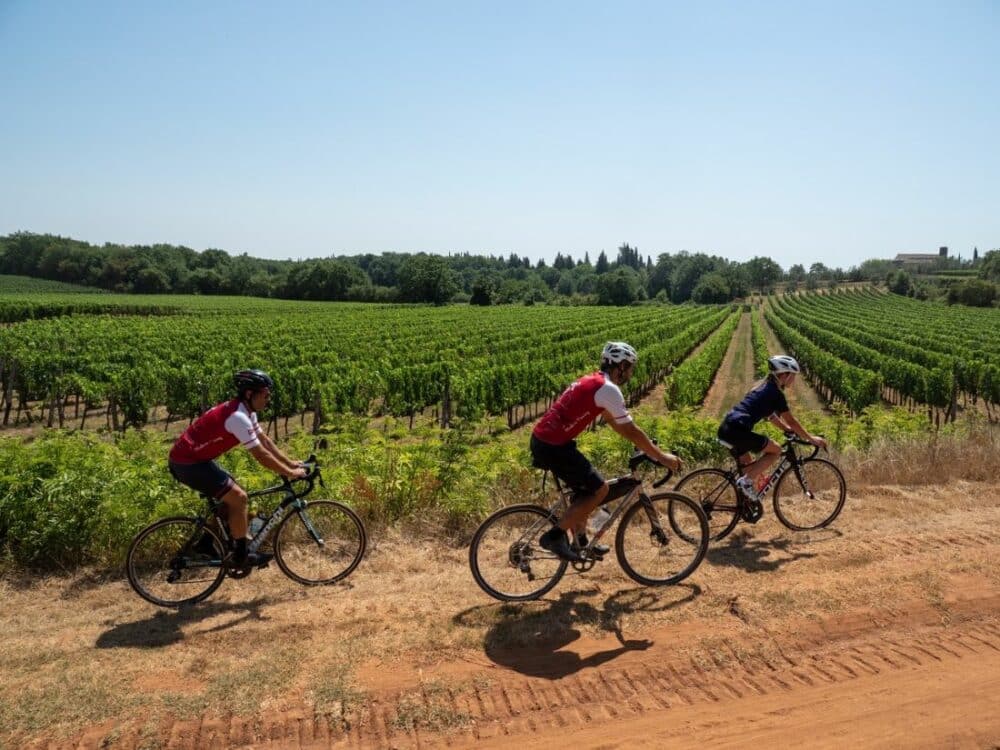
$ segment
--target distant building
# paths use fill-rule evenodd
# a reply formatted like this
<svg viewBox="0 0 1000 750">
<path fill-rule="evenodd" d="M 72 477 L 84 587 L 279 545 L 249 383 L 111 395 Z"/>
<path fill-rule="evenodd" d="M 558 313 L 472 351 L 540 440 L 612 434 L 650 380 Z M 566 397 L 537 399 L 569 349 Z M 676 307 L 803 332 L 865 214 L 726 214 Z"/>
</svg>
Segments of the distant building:
<svg viewBox="0 0 1000 750">
<path fill-rule="evenodd" d="M 937 254 L 929 253 L 899 253 L 892 261 L 897 267 L 913 267 L 933 264 L 940 260 L 948 258 L 948 247 L 942 246 Z"/>
</svg>

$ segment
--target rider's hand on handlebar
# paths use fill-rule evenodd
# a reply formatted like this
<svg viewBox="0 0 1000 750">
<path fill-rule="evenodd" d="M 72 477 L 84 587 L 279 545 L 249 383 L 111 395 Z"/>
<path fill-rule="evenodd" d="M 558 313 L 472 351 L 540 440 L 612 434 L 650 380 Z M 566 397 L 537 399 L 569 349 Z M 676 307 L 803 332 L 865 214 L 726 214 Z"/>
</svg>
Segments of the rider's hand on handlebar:
<svg viewBox="0 0 1000 750">
<path fill-rule="evenodd" d="M 810 443 L 824 450 L 828 450 L 828 444 L 826 440 L 822 437 L 818 436 L 811 436 Z"/>
<path fill-rule="evenodd" d="M 287 476 L 291 480 L 305 479 L 309 474 L 309 469 L 304 465 L 296 467 L 294 471 Z"/>
<path fill-rule="evenodd" d="M 680 458 L 674 454 L 670 453 L 664 452 L 664 456 L 668 459 L 665 461 L 661 460 L 660 463 L 675 472 L 679 472 L 681 469 L 683 464 Z"/>
</svg>

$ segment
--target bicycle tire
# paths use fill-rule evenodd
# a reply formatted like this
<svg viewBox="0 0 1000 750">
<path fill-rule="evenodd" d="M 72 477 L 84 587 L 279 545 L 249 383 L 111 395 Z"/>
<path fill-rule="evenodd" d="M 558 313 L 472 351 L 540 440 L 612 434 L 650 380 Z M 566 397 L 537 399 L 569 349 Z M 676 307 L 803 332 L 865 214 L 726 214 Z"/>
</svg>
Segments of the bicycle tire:
<svg viewBox="0 0 1000 750">
<path fill-rule="evenodd" d="M 688 577 L 700 565 L 706 554 L 709 542 L 709 529 L 708 520 L 701 506 L 689 497 L 674 491 L 667 491 L 651 496 L 642 495 L 625 513 L 617 529 L 615 549 L 618 561 L 625 573 L 638 583 L 648 586 L 660 586 L 678 583 Z M 673 520 L 666 522 L 672 512 L 687 534 L 683 537 L 675 531 L 673 536 L 667 535 L 673 528 Z M 650 516 L 651 511 L 657 515 L 655 522 Z"/>
<path fill-rule="evenodd" d="M 493 598 L 503 601 L 527 601 L 539 598 L 553 588 L 564 575 L 568 563 L 540 547 L 538 537 L 555 523 L 556 519 L 547 509 L 531 504 L 519 504 L 503 508 L 490 515 L 479 527 L 470 542 L 469 561 L 472 574 L 478 585 Z M 533 583 L 539 570 L 543 571 L 540 586 L 529 586 L 520 591 L 510 590 L 521 581 Z"/>
<path fill-rule="evenodd" d="M 275 561 L 285 575 L 303 585 L 328 585 L 342 580 L 352 573 L 361 562 L 367 547 L 367 532 L 359 516 L 348 505 L 332 500 L 314 500 L 306 503 L 304 508 L 289 513 L 280 523 L 275 533 L 274 548 Z"/>
<path fill-rule="evenodd" d="M 225 579 L 227 567 L 221 562 L 225 555 L 225 546 L 216 534 L 195 517 L 176 516 L 159 520 L 139 531 L 131 542 L 126 555 L 126 573 L 129 583 L 139 596 L 158 606 L 178 607 L 202 601 L 213 593 Z M 200 541 L 203 533 L 211 542 L 213 555 L 199 554 L 194 548 Z M 181 594 L 179 598 L 166 595 L 171 591 Z M 210 571 L 209 575 L 201 575 L 199 571 Z"/>
<path fill-rule="evenodd" d="M 802 461 L 797 468 L 793 467 L 782 476 L 774 490 L 773 505 L 775 514 L 781 523 L 791 530 L 807 531 L 826 527 L 838 517 L 845 505 L 847 489 L 846 481 L 838 467 L 830 461 L 822 458 L 811 458 Z M 792 482 L 788 487 L 797 488 L 796 493 L 789 489 L 782 500 L 782 492 L 785 488 L 786 480 Z M 813 498 L 807 494 L 807 488 L 802 482 L 803 475 Z M 801 512 L 808 520 L 804 521 L 798 517 Z M 832 507 L 832 511 L 827 514 L 826 507 Z"/>
<path fill-rule="evenodd" d="M 701 507 L 708 519 L 710 541 L 720 541 L 734 530 L 740 519 L 741 501 L 738 489 L 728 472 L 714 468 L 707 468 L 694 471 L 686 475 L 675 485 L 674 490 L 695 500 Z M 683 533 L 670 519 L 676 533 Z"/>
</svg>

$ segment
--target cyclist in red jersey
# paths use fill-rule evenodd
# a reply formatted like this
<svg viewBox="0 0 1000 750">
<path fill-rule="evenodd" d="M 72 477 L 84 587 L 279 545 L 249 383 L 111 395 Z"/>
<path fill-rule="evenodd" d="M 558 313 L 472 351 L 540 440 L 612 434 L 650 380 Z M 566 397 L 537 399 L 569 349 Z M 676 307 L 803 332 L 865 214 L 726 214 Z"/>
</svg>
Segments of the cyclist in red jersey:
<svg viewBox="0 0 1000 750">
<path fill-rule="evenodd" d="M 570 543 L 566 532 L 575 532 L 578 546 L 586 546 L 585 528 L 587 519 L 606 497 L 609 489 L 608 483 L 577 448 L 575 438 L 601 414 L 614 430 L 659 463 L 676 471 L 682 466 L 678 456 L 663 451 L 634 423 L 628 412 L 619 386 L 631 379 L 638 358 L 634 349 L 625 342 L 608 342 L 602 352 L 600 370 L 580 378 L 566 389 L 535 426 L 531 438 L 530 447 L 535 466 L 551 471 L 577 493 L 574 501 L 557 525 L 541 536 L 540 545 L 565 560 L 579 561 L 583 559 Z M 608 552 L 608 547 L 600 545 L 598 552 Z"/>
<path fill-rule="evenodd" d="M 300 463 L 286 456 L 259 426 L 256 413 L 268 405 L 274 386 L 273 380 L 262 370 L 244 370 L 233 375 L 237 397 L 212 407 L 195 420 L 175 442 L 169 454 L 168 467 L 175 479 L 199 492 L 222 500 L 227 509 L 230 531 L 235 544 L 233 561 L 236 566 L 265 565 L 272 557 L 267 552 L 247 553 L 248 518 L 247 513 L 248 495 L 214 459 L 241 443 L 261 465 L 291 479 L 303 478 L 307 472 Z"/>
</svg>

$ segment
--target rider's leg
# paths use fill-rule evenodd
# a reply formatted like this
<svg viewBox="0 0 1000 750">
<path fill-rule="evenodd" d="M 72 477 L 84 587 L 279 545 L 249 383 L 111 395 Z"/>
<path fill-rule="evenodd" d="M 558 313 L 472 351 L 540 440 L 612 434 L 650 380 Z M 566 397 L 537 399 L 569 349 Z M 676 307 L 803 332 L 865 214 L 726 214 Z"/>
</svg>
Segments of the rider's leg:
<svg viewBox="0 0 1000 750">
<path fill-rule="evenodd" d="M 587 520 L 592 512 L 598 507 L 608 494 L 609 486 L 605 480 L 592 494 L 575 498 L 573 502 L 558 523 L 558 527 L 565 531 L 572 531 L 584 534 Z"/>
<path fill-rule="evenodd" d="M 772 440 L 769 439 L 760 456 L 754 461 L 744 466 L 743 471 L 744 475 L 754 481 L 772 467 L 776 462 L 781 453 L 781 447 Z M 744 456 L 741 456 L 741 464 L 742 466 Z"/>
<path fill-rule="evenodd" d="M 248 495 L 239 485 L 234 483 L 231 488 L 220 498 L 227 509 L 230 532 L 234 540 L 247 539 L 248 523 L 247 511 L 248 503 Z"/>
</svg>

